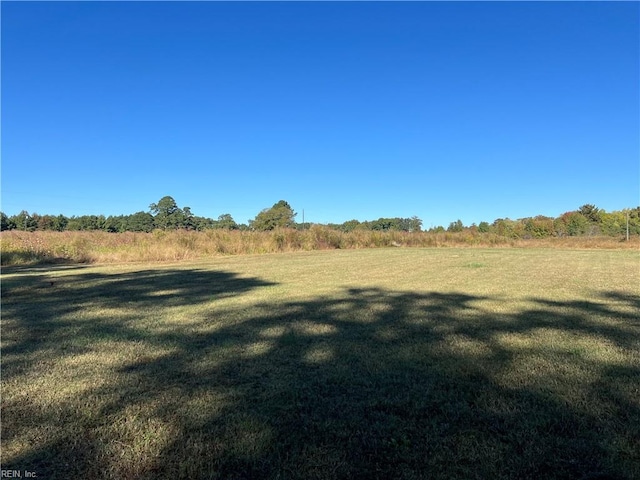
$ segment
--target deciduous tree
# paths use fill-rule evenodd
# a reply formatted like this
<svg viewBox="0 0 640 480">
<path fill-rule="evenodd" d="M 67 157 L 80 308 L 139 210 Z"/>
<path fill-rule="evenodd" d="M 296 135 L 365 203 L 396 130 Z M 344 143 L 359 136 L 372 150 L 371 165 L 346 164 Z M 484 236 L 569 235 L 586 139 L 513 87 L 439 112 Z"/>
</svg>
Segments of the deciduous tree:
<svg viewBox="0 0 640 480">
<path fill-rule="evenodd" d="M 217 228 L 232 230 L 238 229 L 238 225 L 230 214 L 221 214 L 218 218 L 216 225 Z"/>
<path fill-rule="evenodd" d="M 284 200 L 280 200 L 270 208 L 262 210 L 255 218 L 253 221 L 250 221 L 251 227 L 255 230 L 263 231 L 272 230 L 279 227 L 290 228 L 295 226 L 295 222 L 294 218 L 296 215 L 291 206 Z"/>
</svg>

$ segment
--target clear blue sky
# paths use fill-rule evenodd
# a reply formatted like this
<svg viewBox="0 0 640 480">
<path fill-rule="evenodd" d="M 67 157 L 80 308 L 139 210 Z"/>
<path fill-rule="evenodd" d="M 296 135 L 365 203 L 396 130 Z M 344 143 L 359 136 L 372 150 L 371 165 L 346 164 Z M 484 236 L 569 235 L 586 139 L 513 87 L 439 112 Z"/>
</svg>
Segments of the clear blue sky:
<svg viewBox="0 0 640 480">
<path fill-rule="evenodd" d="M 225 3 L 221 2 L 3 2 L 2 18 L 2 210 L 9 215 L 25 210 L 42 214 L 131 214 L 168 195 L 197 215 L 215 218 L 227 212 L 242 224 L 283 198 L 306 220 L 325 223 L 418 215 L 426 228 L 460 219 L 467 225 L 503 217 L 518 218 L 540 214 L 555 216 L 589 202 L 608 211 L 640 205 L 639 2 L 480 2 L 348 2 Z"/>
</svg>

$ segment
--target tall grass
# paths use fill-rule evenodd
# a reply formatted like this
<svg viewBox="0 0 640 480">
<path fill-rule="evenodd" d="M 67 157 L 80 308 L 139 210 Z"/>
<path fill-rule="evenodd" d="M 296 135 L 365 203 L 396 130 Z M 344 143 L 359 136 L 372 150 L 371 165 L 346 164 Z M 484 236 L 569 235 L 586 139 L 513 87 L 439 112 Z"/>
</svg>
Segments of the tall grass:
<svg viewBox="0 0 640 480">
<path fill-rule="evenodd" d="M 538 240 L 515 240 L 493 234 L 474 232 L 411 233 L 392 231 L 375 231 L 357 230 L 346 233 L 320 226 L 314 226 L 307 230 L 279 229 L 267 232 L 215 230 L 200 232 L 182 230 L 166 231 L 157 230 L 151 233 L 110 233 L 98 231 L 84 232 L 59 232 L 39 231 L 35 232 L 5 231 L 0 234 L 1 262 L 2 266 L 44 263 L 108 263 L 149 262 L 191 260 L 220 255 L 257 254 L 300 251 L 394 247 L 441 247 L 464 246 L 489 247 L 550 247 L 573 248 L 640 248 L 640 237 L 624 243 L 619 239 L 607 237 L 577 238 L 573 237 Z"/>
</svg>

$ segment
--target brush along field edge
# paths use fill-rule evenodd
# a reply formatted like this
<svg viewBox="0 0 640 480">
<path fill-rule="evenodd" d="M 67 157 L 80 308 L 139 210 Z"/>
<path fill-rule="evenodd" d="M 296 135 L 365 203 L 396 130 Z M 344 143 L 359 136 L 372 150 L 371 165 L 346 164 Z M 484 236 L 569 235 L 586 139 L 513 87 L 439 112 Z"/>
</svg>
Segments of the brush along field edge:
<svg viewBox="0 0 640 480">
<path fill-rule="evenodd" d="M 633 237 L 627 242 L 613 237 L 572 237 L 524 240 L 511 239 L 493 234 L 474 232 L 419 233 L 371 231 L 358 230 L 347 233 L 323 227 L 315 226 L 307 230 L 279 229 L 269 232 L 211 230 L 202 232 L 188 231 L 156 231 L 152 233 L 64 232 L 38 231 L 34 232 L 8 231 L 0 233 L 1 265 L 6 266 L 45 263 L 98 263 L 153 262 L 191 260 L 216 256 L 322 250 L 391 247 L 451 247 L 462 246 L 485 247 L 539 247 L 605 249 L 640 249 L 640 237 Z"/>
</svg>

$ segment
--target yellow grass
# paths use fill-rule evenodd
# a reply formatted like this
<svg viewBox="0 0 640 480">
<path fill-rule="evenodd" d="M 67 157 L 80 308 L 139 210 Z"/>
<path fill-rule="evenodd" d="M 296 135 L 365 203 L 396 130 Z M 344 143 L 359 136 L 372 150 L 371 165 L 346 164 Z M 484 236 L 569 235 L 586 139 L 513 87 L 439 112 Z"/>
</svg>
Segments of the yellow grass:
<svg viewBox="0 0 640 480">
<path fill-rule="evenodd" d="M 36 471 L 38 478 L 154 479 L 159 478 L 372 478 L 495 479 L 640 478 L 640 404 L 637 379 L 640 372 L 640 255 L 634 250 L 580 250 L 497 248 L 390 248 L 227 256 L 165 263 L 16 267 L 4 269 L 2 285 L 2 468 Z"/>
<path fill-rule="evenodd" d="M 640 249 L 640 237 L 634 237 L 629 243 L 612 237 L 575 238 L 569 237 L 538 240 L 514 240 L 492 234 L 482 234 L 477 232 L 445 233 L 428 233 L 384 232 L 357 230 L 345 233 L 314 225 L 310 230 L 299 231 L 288 229 L 281 229 L 270 232 L 211 230 L 203 232 L 187 231 L 155 231 L 151 233 L 63 232 L 39 231 L 35 232 L 5 231 L 0 234 L 1 260 L 3 266 L 61 262 L 82 263 L 101 263 L 153 262 L 191 260 L 225 255 L 270 253 L 338 249 L 350 249 L 388 247 L 441 247 L 462 246 L 485 247 L 530 247 L 609 249 Z"/>
</svg>

